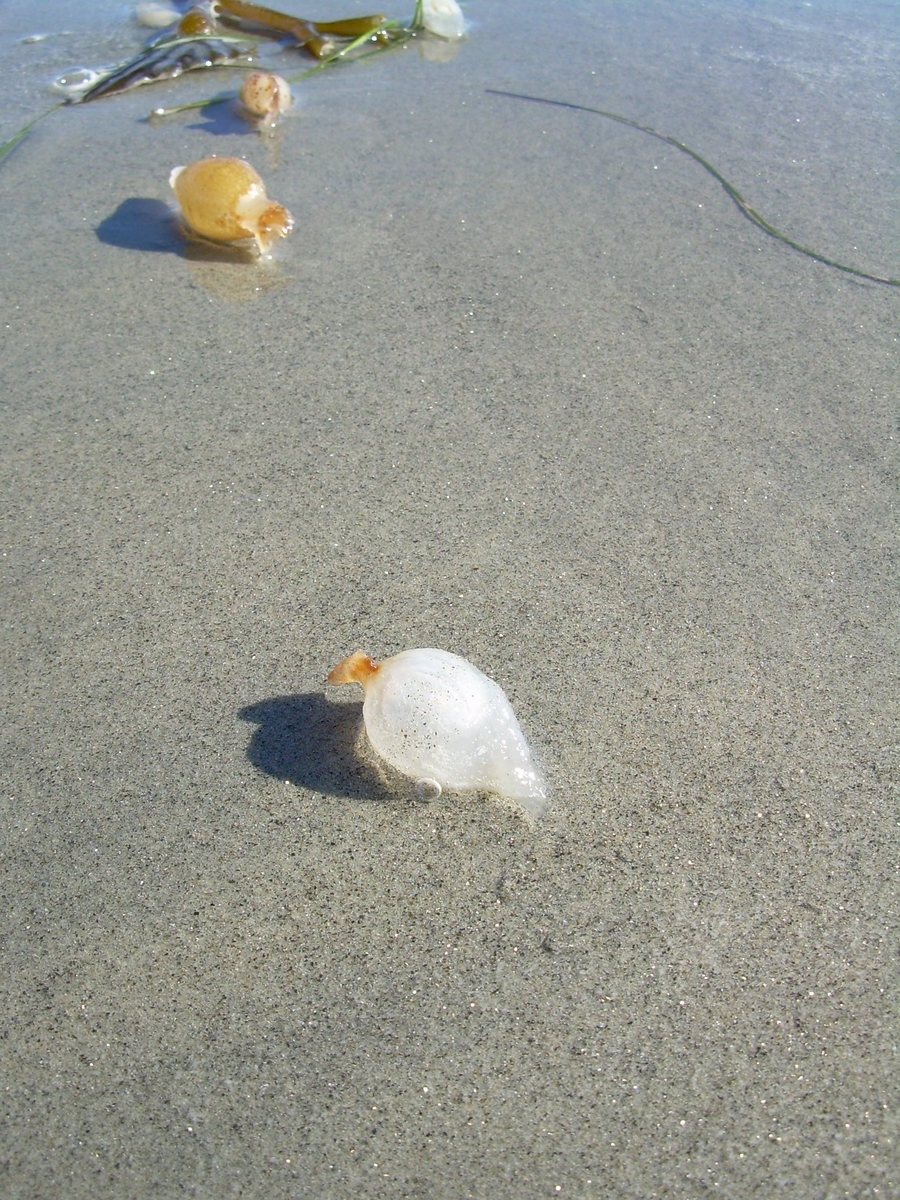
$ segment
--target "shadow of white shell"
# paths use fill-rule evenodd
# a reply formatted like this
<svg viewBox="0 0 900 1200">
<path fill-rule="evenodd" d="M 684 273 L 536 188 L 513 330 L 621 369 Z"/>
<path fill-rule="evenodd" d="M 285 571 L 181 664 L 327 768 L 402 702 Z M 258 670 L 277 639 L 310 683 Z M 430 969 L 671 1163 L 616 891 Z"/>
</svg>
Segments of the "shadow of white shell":
<svg viewBox="0 0 900 1200">
<path fill-rule="evenodd" d="M 424 790 L 490 791 L 517 803 L 531 820 L 539 817 L 546 806 L 548 792 L 503 689 L 465 659 L 438 649 L 415 649 L 398 654 L 378 664 L 359 650 L 336 666 L 328 676 L 328 683 L 359 683 L 365 690 L 363 714 L 367 735 L 375 751 L 394 768 L 417 781 Z"/>
</svg>

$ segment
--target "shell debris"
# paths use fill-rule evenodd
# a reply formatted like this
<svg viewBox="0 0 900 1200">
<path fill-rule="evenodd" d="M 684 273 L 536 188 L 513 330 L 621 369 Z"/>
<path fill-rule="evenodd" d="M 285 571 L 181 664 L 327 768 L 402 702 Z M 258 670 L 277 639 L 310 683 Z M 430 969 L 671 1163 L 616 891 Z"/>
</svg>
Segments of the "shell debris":
<svg viewBox="0 0 900 1200">
<path fill-rule="evenodd" d="M 285 207 L 269 199 L 262 179 L 252 166 L 243 159 L 213 156 L 172 170 L 169 181 L 178 201 L 185 224 L 191 232 L 201 237 L 220 244 L 238 244 L 252 241 L 261 255 L 267 255 L 276 238 L 287 237 L 294 225 L 293 217 Z"/>
<path fill-rule="evenodd" d="M 539 817 L 547 805 L 547 789 L 503 688 L 462 657 L 436 648 L 409 650 L 379 662 L 358 650 L 333 668 L 326 679 L 329 684 L 359 683 L 364 690 L 363 716 L 367 735 L 375 751 L 389 764 L 415 781 L 418 795 L 439 795 L 441 790 L 491 792 L 517 803 L 531 820 Z"/>
<path fill-rule="evenodd" d="M 269 72 L 260 71 L 248 74 L 244 81 L 240 90 L 240 101 L 246 115 L 262 129 L 272 128 L 281 116 L 289 110 L 292 104 L 292 94 L 288 82 L 280 75 Z"/>
</svg>

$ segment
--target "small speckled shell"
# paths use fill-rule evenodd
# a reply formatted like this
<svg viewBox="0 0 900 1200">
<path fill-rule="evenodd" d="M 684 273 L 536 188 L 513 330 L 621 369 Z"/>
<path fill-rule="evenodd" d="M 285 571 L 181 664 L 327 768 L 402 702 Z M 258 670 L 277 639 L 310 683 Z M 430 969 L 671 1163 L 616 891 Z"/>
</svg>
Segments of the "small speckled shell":
<svg viewBox="0 0 900 1200">
<path fill-rule="evenodd" d="M 269 199 L 262 179 L 249 163 L 237 158 L 213 156 L 182 167 L 175 167 L 168 178 L 188 227 L 199 236 L 216 242 L 231 243 L 253 239 L 260 253 L 267 253 L 273 241 L 288 234 L 293 226 L 293 218 L 287 209 Z"/>
<path fill-rule="evenodd" d="M 253 118 L 258 119 L 263 126 L 271 126 L 277 121 L 278 117 L 291 107 L 292 99 L 290 87 L 286 80 L 279 75 L 268 72 L 251 72 L 245 79 L 240 91 L 240 98 L 246 112 Z"/>
<path fill-rule="evenodd" d="M 393 767 L 425 785 L 431 781 L 453 791 L 480 790 L 493 792 L 518 803 L 531 818 L 539 816 L 546 804 L 546 788 L 534 763 L 524 736 L 503 689 L 465 659 L 438 649 L 407 650 L 378 664 L 359 651 L 336 666 L 327 679 L 332 683 L 360 682 L 365 691 L 363 713 L 367 735 L 375 751 Z"/>
</svg>

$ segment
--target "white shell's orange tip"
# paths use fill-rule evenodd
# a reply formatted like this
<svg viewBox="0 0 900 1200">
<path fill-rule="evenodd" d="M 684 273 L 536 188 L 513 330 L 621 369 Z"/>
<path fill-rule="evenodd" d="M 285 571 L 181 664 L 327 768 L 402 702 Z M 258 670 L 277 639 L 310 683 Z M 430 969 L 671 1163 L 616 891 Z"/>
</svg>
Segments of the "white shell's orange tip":
<svg viewBox="0 0 900 1200">
<path fill-rule="evenodd" d="M 325 682 L 332 684 L 339 684 L 357 683 L 364 687 L 377 672 L 380 665 L 360 649 L 339 663 L 329 672 Z"/>
</svg>

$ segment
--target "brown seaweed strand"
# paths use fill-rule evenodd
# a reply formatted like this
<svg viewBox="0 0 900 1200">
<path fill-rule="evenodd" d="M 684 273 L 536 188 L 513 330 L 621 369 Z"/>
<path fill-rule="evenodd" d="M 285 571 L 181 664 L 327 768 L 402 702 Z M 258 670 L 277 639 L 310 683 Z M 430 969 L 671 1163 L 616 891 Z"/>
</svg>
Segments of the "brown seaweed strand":
<svg viewBox="0 0 900 1200">
<path fill-rule="evenodd" d="M 671 136 L 617 113 L 584 105 L 498 89 L 488 88 L 485 92 L 496 95 L 592 113 L 647 134 L 675 148 L 690 157 L 717 181 L 742 214 L 753 224 L 765 233 L 799 253 L 817 262 L 862 279 L 893 287 L 900 287 L 900 279 L 873 274 L 839 262 L 797 242 L 773 226 L 747 202 L 738 190 L 710 163 L 690 147 Z"/>
<path fill-rule="evenodd" d="M 296 43 L 320 59 L 332 51 L 333 45 L 327 34 L 355 38 L 362 34 L 375 31 L 384 21 L 383 16 L 370 16 L 327 22 L 317 22 L 283 13 L 246 0 L 216 0 L 217 11 L 221 14 L 293 37 Z"/>
<path fill-rule="evenodd" d="M 218 15 L 231 16 L 243 21 L 288 35 L 294 38 L 298 45 L 307 49 L 318 58 L 325 51 L 326 42 L 316 31 L 311 22 L 295 17 L 243 0 L 217 0 L 216 11 Z"/>
</svg>

